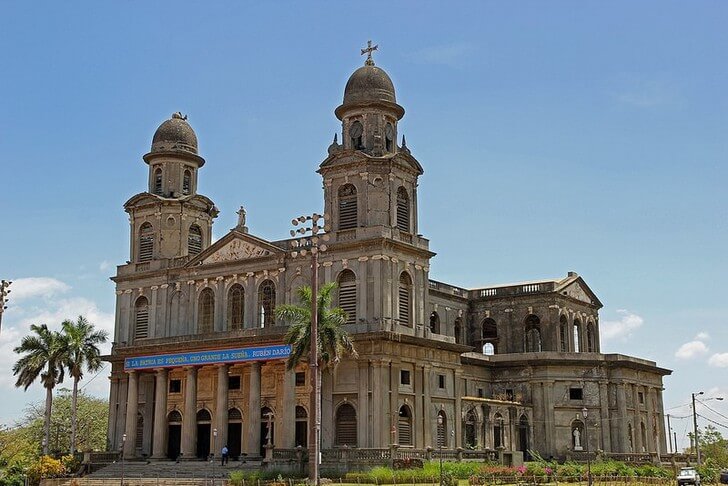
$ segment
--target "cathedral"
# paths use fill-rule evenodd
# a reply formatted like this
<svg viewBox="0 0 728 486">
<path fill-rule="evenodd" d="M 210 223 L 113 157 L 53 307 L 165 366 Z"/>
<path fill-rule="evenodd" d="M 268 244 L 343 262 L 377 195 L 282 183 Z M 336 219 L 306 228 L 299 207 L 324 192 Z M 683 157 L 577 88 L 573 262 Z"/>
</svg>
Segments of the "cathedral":
<svg viewBox="0 0 728 486">
<path fill-rule="evenodd" d="M 662 378 L 672 372 L 644 359 L 600 352 L 600 301 L 580 275 L 570 271 L 563 277 L 470 289 L 430 279 L 430 242 L 418 231 L 418 180 L 425 170 L 397 133 L 405 111 L 397 102 L 394 85 L 386 72 L 374 64 L 369 50 L 367 60 L 347 79 L 342 104 L 333 111 L 342 124 L 340 144 L 336 138 L 316 171 L 321 175 L 328 248 L 319 254 L 319 281 L 338 283 L 334 303 L 347 313 L 346 327 L 359 354 L 322 373 L 322 451 L 407 450 L 505 451 L 526 459 L 535 452 L 544 457 L 563 458 L 583 451 L 660 454 L 666 452 Z M 177 459 L 203 458 L 227 444 L 231 457 L 264 457 L 269 449 L 283 451 L 308 446 L 310 374 L 305 363 L 290 372 L 284 364 L 292 349 L 283 341 L 288 324 L 275 318 L 276 305 L 296 303 L 296 289 L 311 282 L 311 260 L 297 256 L 295 238 L 268 241 L 249 232 L 242 207 L 237 226 L 213 243 L 211 225 L 219 212 L 212 200 L 196 191 L 205 161 L 198 151 L 198 140 L 186 117 L 178 112 L 158 127 L 144 161 L 148 166 L 148 187 L 124 204 L 130 223 L 130 259 L 117 268 L 114 344 L 107 360 L 111 363 L 108 450 L 123 450 L 126 458 Z"/>
</svg>

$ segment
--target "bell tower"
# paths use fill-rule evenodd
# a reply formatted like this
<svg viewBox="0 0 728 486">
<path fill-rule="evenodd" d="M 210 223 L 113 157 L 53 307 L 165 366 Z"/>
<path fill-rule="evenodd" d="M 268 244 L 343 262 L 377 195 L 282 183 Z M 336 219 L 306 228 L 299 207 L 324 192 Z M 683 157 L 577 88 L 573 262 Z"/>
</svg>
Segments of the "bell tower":
<svg viewBox="0 0 728 486">
<path fill-rule="evenodd" d="M 131 198 L 124 207 L 129 214 L 131 227 L 130 262 L 139 263 L 155 260 L 195 255 L 210 245 L 213 219 L 217 216 L 218 211 L 211 200 L 197 193 L 197 172 L 206 162 L 198 153 L 197 135 L 187 121 L 187 117 L 178 112 L 159 126 L 153 137 L 151 151 L 142 157 L 149 167 L 148 190 Z"/>
</svg>

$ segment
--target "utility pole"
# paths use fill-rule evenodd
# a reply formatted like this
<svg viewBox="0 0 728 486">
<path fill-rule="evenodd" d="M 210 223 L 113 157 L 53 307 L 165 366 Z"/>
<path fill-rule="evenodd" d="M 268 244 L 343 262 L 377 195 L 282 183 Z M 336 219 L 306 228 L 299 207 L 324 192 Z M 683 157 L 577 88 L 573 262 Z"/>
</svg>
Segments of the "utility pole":
<svg viewBox="0 0 728 486">
<path fill-rule="evenodd" d="M 667 432 L 669 443 L 670 451 L 671 455 L 673 453 L 672 438 L 671 431 L 670 418 L 670 414 L 667 414 L 667 426 L 668 424 Z"/>
<path fill-rule="evenodd" d="M 701 457 L 699 445 L 698 434 L 697 418 L 696 407 L 696 398 L 695 400 L 696 395 L 702 395 L 705 393 L 702 391 L 698 393 L 691 393 L 692 401 L 693 416 L 694 434 L 694 441 L 696 456 L 697 465 L 701 465 Z"/>
<path fill-rule="evenodd" d="M 0 280 L 0 332 L 2 325 L 2 317 L 4 312 L 7 308 L 6 304 L 8 300 L 7 295 L 12 291 L 8 288 L 12 283 L 12 281 L 8 281 L 3 279 L 4 280 Z"/>
</svg>

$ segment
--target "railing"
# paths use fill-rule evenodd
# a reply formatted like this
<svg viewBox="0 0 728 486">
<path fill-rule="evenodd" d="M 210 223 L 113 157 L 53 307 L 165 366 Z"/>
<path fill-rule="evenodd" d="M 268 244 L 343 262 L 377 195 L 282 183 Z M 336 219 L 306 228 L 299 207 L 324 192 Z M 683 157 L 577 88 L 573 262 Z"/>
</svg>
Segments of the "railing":
<svg viewBox="0 0 728 486">
<path fill-rule="evenodd" d="M 437 290 L 441 292 L 463 297 L 467 297 L 467 290 L 457 287 L 433 280 L 429 280 L 429 289 Z"/>
<path fill-rule="evenodd" d="M 554 291 L 555 286 L 555 282 L 541 282 L 539 283 L 523 284 L 510 286 L 481 289 L 474 291 L 476 297 L 497 297 L 548 292 Z"/>
</svg>

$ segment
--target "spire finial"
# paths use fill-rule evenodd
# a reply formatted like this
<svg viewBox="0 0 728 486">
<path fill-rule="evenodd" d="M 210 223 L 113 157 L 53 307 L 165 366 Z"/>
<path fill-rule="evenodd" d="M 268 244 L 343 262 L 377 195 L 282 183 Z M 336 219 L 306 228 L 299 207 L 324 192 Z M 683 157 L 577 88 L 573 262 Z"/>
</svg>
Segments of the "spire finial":
<svg viewBox="0 0 728 486">
<path fill-rule="evenodd" d="M 406 141 L 405 136 L 403 133 L 402 140 L 402 147 L 405 148 L 406 148 Z"/>
<path fill-rule="evenodd" d="M 372 46 L 372 42 L 370 39 L 367 43 L 367 47 L 362 49 L 361 50 L 361 55 L 367 54 L 367 58 L 365 62 L 365 65 L 370 66 L 374 66 L 374 62 L 372 58 L 372 52 L 378 50 L 378 45 L 376 45 Z"/>
<path fill-rule="evenodd" d="M 182 113 L 178 111 L 178 112 L 172 114 L 172 118 L 175 119 L 180 119 L 184 121 L 188 120 L 187 119 L 187 115 L 183 115 Z"/>
<path fill-rule="evenodd" d="M 338 133 L 335 133 L 334 136 L 333 142 L 334 144 L 338 144 Z"/>
</svg>

